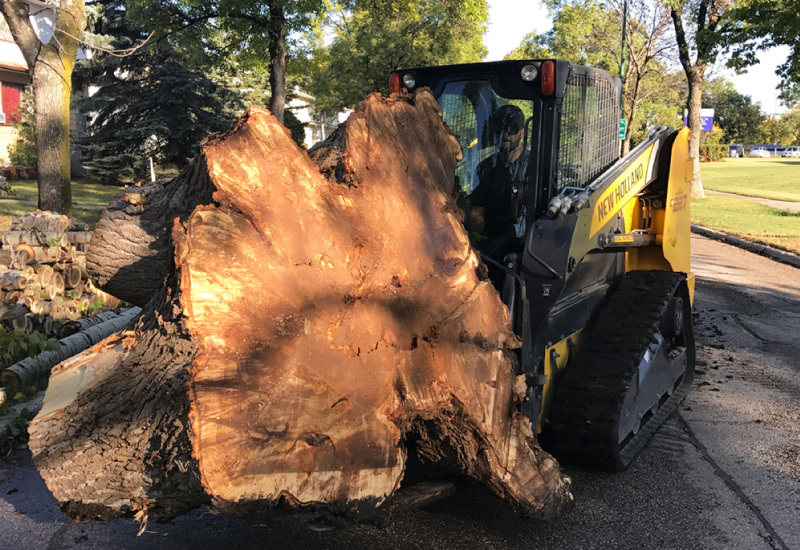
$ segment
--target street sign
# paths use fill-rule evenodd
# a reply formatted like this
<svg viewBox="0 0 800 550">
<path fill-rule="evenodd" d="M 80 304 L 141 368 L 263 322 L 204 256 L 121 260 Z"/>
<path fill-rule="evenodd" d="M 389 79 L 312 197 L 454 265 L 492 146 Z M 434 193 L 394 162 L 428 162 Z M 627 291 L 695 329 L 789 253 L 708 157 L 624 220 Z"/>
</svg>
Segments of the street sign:
<svg viewBox="0 0 800 550">
<path fill-rule="evenodd" d="M 626 135 L 626 119 L 620 119 L 619 136 L 619 140 L 624 140 Z"/>
<path fill-rule="evenodd" d="M 713 131 L 713 119 L 715 114 L 714 109 L 704 108 L 700 110 L 702 127 L 701 128 L 702 131 Z M 688 110 L 685 109 L 684 114 L 684 125 L 688 127 Z"/>
</svg>

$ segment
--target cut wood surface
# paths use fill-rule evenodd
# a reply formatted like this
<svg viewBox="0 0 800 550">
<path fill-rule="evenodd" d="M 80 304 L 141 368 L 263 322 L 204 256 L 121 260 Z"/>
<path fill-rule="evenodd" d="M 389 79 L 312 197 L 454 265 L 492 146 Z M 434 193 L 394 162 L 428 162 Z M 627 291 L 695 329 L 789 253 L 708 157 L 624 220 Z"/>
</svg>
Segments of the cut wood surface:
<svg viewBox="0 0 800 550">
<path fill-rule="evenodd" d="M 45 483 L 73 517 L 106 517 L 140 511 L 155 517 L 170 517 L 209 498 L 222 510 L 245 510 L 270 504 L 315 505 L 365 517 L 386 507 L 402 483 L 409 452 L 474 478 L 527 513 L 549 518 L 571 505 L 570 482 L 550 455 L 540 449 L 518 404 L 525 394 L 524 380 L 516 370 L 513 349 L 520 345 L 509 324 L 507 311 L 470 246 L 455 199 L 454 168 L 461 154 L 457 139 L 443 124 L 438 103 L 427 90 L 413 96 L 371 97 L 309 158 L 269 112 L 252 107 L 228 135 L 206 143 L 192 170 L 173 181 L 112 206 L 119 232 L 146 238 L 159 252 L 112 257 L 105 267 L 99 253 L 89 258 L 93 271 L 109 273 L 106 285 L 147 265 L 164 272 L 159 288 L 139 297 L 150 301 L 135 332 L 104 342 L 78 360 L 53 371 L 43 410 L 30 425 L 30 446 Z M 157 237 L 156 218 L 135 221 L 134 209 L 158 196 L 194 197 L 207 195 L 183 216 L 162 205 L 161 231 L 177 216 L 170 240 Z M 174 261 L 156 257 L 174 243 Z M 104 242 L 114 243 L 110 214 Z M 213 201 L 206 186 L 213 184 Z"/>
</svg>

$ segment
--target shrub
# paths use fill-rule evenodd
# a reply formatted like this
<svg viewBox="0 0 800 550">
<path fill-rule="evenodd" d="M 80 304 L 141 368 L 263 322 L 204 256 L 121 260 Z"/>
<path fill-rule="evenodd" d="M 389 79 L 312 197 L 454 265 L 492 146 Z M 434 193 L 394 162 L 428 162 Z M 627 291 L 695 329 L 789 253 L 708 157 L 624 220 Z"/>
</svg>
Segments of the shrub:
<svg viewBox="0 0 800 550">
<path fill-rule="evenodd" d="M 54 351 L 58 349 L 59 345 L 57 340 L 47 338 L 46 336 L 36 332 L 29 334 L 16 330 L 8 330 L 4 327 L 0 325 L 0 370 L 7 368 L 19 361 L 25 358 L 35 356 L 44 351 Z"/>
<path fill-rule="evenodd" d="M 727 145 L 719 144 L 702 144 L 700 147 L 700 158 L 701 162 L 712 162 L 719 161 L 727 157 L 729 152 L 729 148 Z"/>
<path fill-rule="evenodd" d="M 14 125 L 17 135 L 17 140 L 8 146 L 9 159 L 11 164 L 15 166 L 36 167 L 38 160 L 36 146 L 36 130 L 34 122 L 34 118 L 32 94 L 30 88 L 27 88 L 19 107 L 19 112 L 16 118 L 17 120 Z"/>
</svg>

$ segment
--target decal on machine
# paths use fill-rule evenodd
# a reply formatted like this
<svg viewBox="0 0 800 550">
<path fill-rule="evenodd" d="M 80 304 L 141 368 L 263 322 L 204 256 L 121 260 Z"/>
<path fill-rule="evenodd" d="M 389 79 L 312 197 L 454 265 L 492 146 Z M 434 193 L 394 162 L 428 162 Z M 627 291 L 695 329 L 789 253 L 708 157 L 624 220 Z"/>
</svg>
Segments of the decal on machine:
<svg viewBox="0 0 800 550">
<path fill-rule="evenodd" d="M 650 174 L 649 166 L 653 158 L 652 154 L 655 147 L 651 146 L 634 161 L 631 167 L 617 177 L 608 188 L 604 190 L 595 203 L 595 207 L 592 220 L 590 236 L 594 235 L 608 223 L 617 213 L 621 208 L 643 189 L 647 182 L 646 174 Z"/>
<path fill-rule="evenodd" d="M 670 200 L 670 206 L 673 212 L 681 211 L 686 205 L 687 195 L 683 194 L 675 197 Z"/>
</svg>

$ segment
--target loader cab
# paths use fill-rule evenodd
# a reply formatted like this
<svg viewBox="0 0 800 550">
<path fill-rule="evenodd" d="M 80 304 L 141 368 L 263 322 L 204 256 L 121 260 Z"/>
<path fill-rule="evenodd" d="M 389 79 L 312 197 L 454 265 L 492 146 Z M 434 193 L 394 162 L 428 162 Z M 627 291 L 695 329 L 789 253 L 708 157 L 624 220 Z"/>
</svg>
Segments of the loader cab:
<svg viewBox="0 0 800 550">
<path fill-rule="evenodd" d="M 393 72 L 390 77 L 390 91 L 399 92 L 404 89 L 411 92 L 423 87 L 430 88 L 442 108 L 443 119 L 459 138 L 464 157 L 455 168 L 459 205 L 465 213 L 465 224 L 473 244 L 488 261 L 491 277 L 514 315 L 514 290 L 517 286 L 506 281 L 505 267 L 520 259 L 534 223 L 545 216 L 551 200 L 566 189 L 584 188 L 619 159 L 619 104 L 621 82 L 604 71 L 557 60 L 525 60 L 406 69 Z M 517 154 L 509 157 L 509 131 L 521 130 Z M 529 243 L 531 255 L 537 256 L 536 244 Z"/>
<path fill-rule="evenodd" d="M 502 142 L 495 122 L 498 111 L 509 105 L 519 108 L 524 117 L 523 142 L 527 165 L 523 190 L 526 222 L 531 222 L 544 214 L 549 200 L 567 187 L 584 187 L 619 158 L 619 102 L 622 82 L 604 71 L 559 60 L 524 60 L 405 69 L 393 72 L 390 77 L 390 92 L 413 91 L 423 87 L 430 88 L 442 107 L 444 121 L 458 136 L 464 154 L 455 171 L 462 194 L 469 196 L 479 187 L 479 166 L 486 161 L 497 162 Z"/>
</svg>

